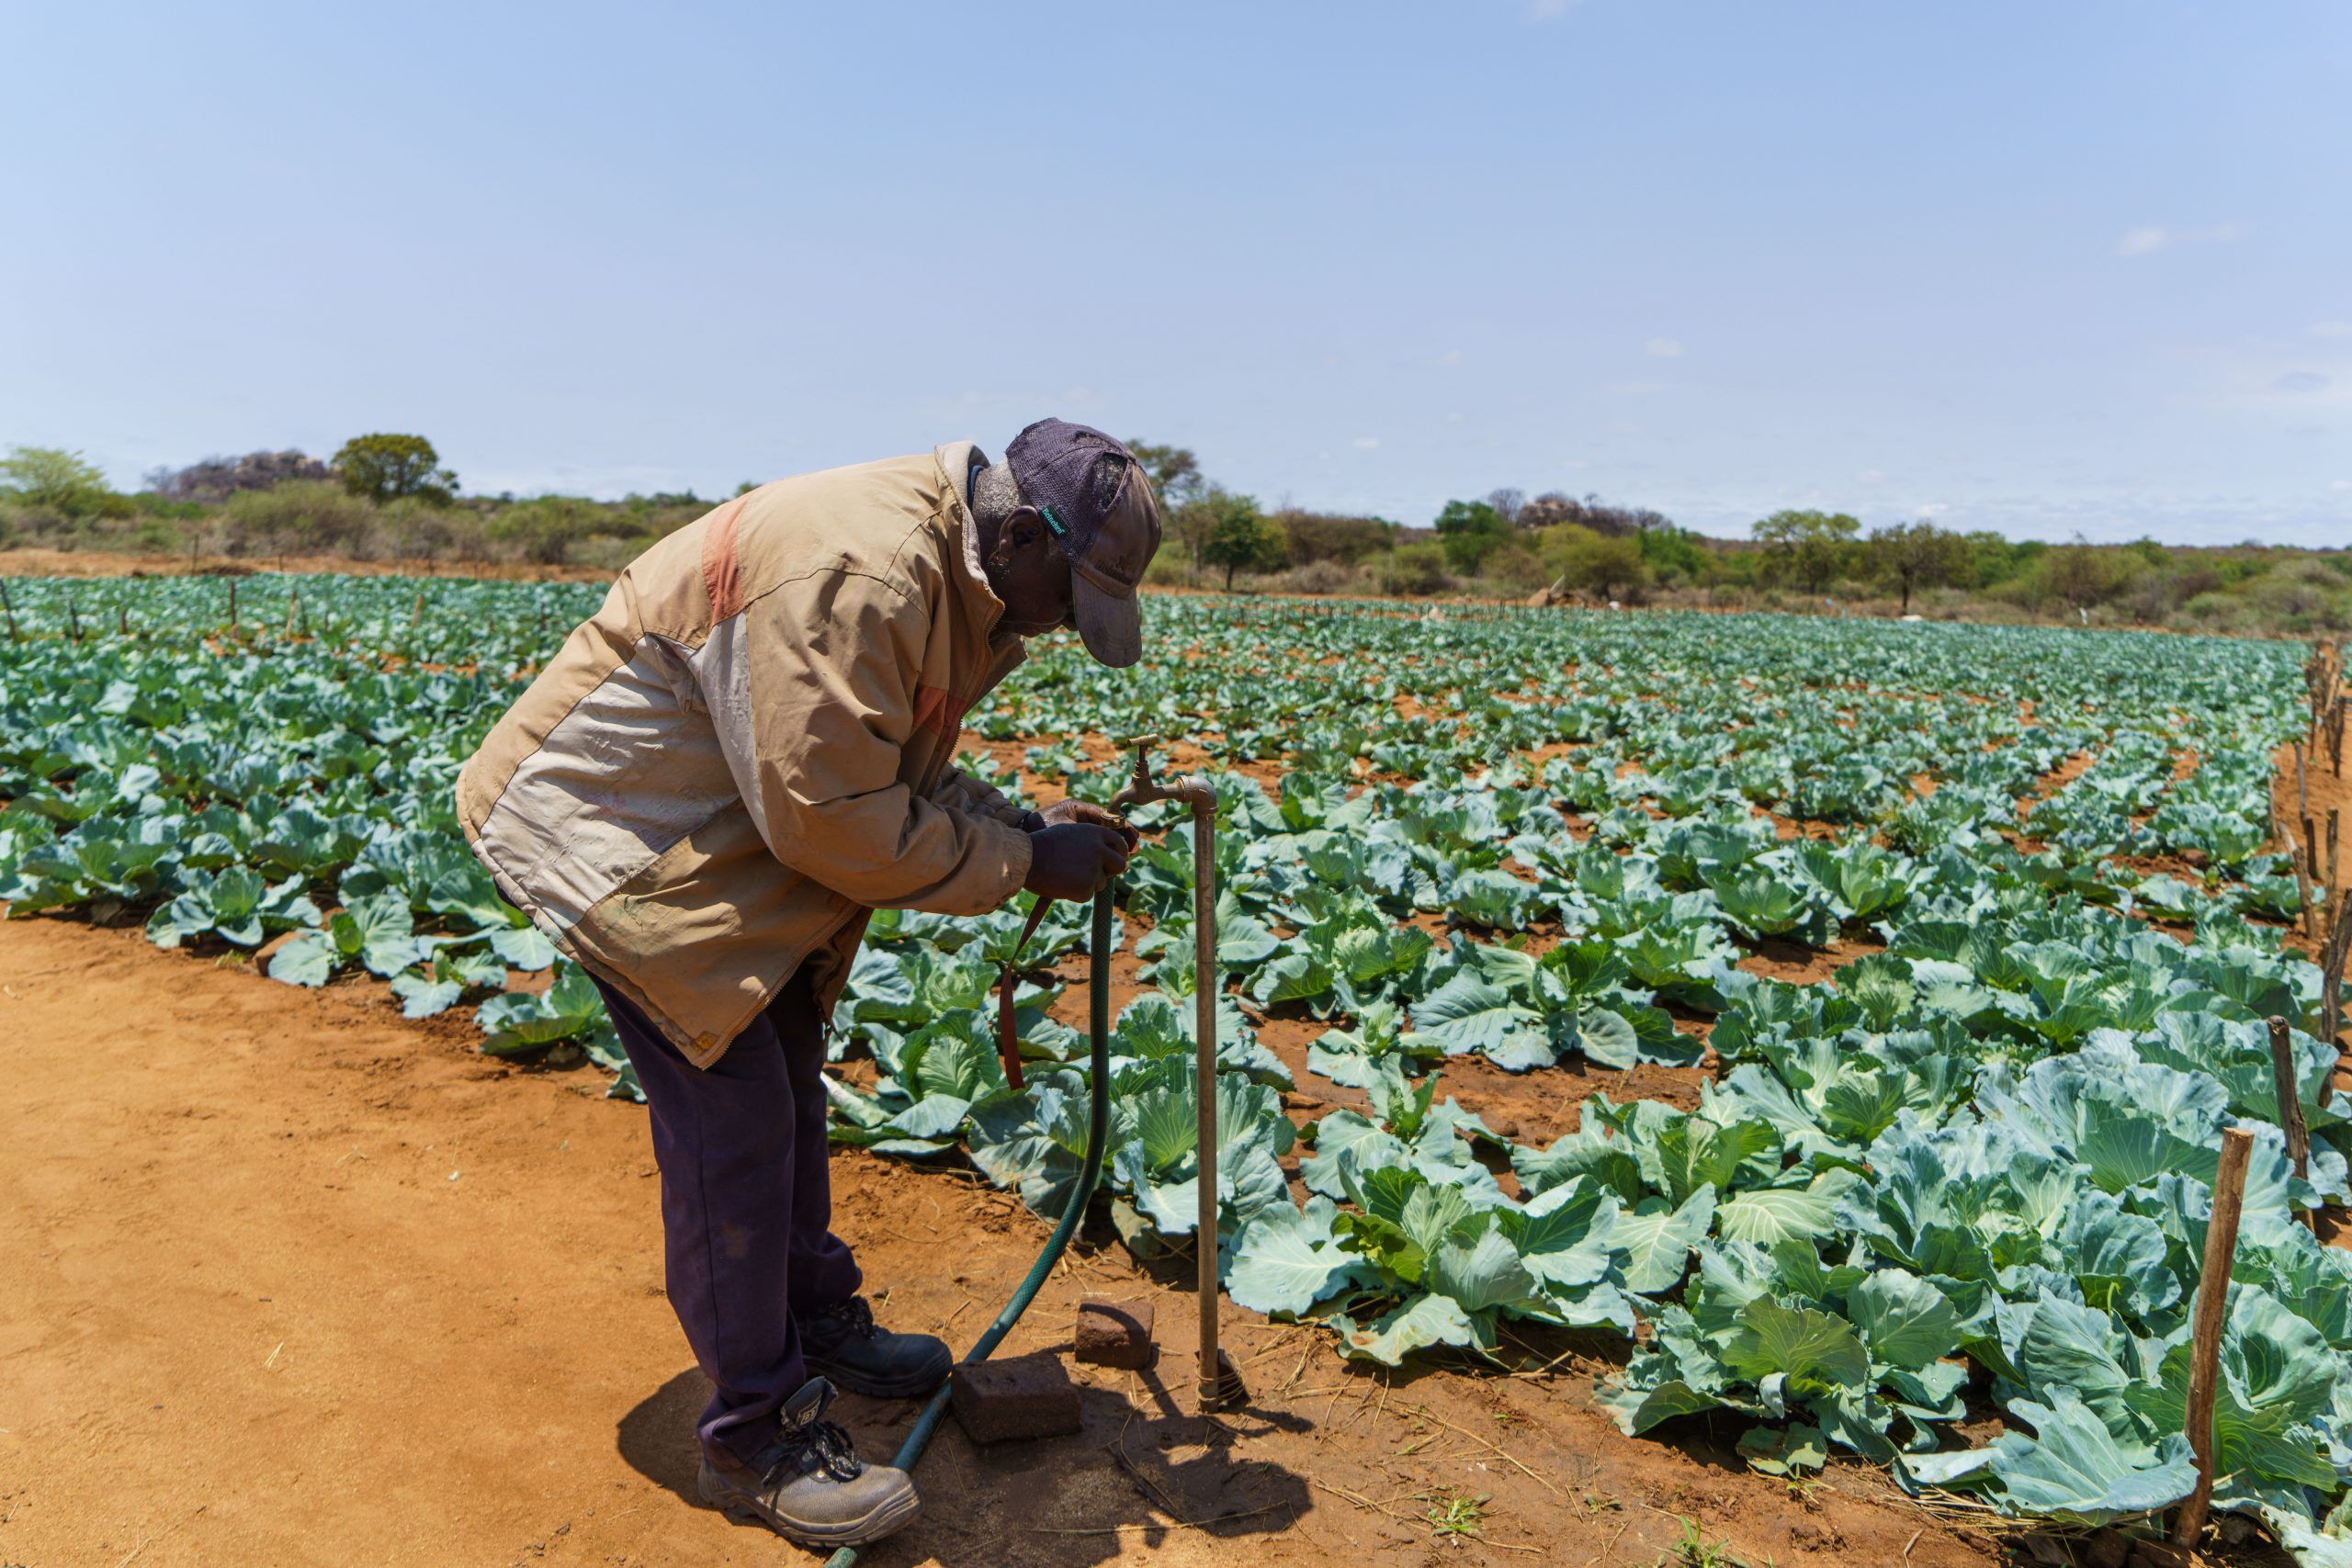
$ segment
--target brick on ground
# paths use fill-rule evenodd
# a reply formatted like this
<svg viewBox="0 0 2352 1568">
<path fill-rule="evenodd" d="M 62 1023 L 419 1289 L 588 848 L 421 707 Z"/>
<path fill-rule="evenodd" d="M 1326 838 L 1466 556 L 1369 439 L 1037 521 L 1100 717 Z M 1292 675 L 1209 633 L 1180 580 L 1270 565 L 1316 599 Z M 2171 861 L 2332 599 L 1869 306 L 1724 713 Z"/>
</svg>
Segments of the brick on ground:
<svg viewBox="0 0 2352 1568">
<path fill-rule="evenodd" d="M 1151 1366 L 1155 1357 L 1153 1304 L 1148 1301 L 1125 1303 L 1091 1296 L 1080 1303 L 1074 1338 L 1076 1359 L 1080 1362 L 1125 1370 L 1141 1370 Z"/>
<path fill-rule="evenodd" d="M 1080 1392 L 1057 1356 L 1047 1351 L 956 1366 L 951 1381 L 951 1404 L 959 1425 L 975 1443 L 986 1444 L 1018 1438 L 1035 1438 L 1075 1433 L 1081 1428 Z"/>
</svg>

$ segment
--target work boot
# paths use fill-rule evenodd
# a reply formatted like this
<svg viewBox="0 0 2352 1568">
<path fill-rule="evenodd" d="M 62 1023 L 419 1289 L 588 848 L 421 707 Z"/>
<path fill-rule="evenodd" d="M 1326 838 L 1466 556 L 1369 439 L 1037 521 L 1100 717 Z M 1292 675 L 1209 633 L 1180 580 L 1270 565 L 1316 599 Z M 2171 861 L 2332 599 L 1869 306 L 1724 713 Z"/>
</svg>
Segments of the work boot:
<svg viewBox="0 0 2352 1568">
<path fill-rule="evenodd" d="M 803 1356 L 809 1372 L 831 1380 L 842 1389 L 871 1397 L 901 1398 L 928 1393 L 947 1378 L 953 1364 L 948 1345 L 933 1336 L 893 1333 L 877 1325 L 865 1299 L 854 1296 L 820 1314 L 797 1319 Z"/>
<path fill-rule="evenodd" d="M 813 1378 L 788 1401 L 781 1413 L 783 1427 L 776 1438 L 747 1467 L 716 1464 L 707 1450 L 696 1480 L 700 1498 L 732 1517 L 761 1521 L 794 1543 L 809 1548 L 856 1546 L 883 1539 L 912 1521 L 921 1504 L 910 1476 L 897 1468 L 862 1463 L 846 1431 L 821 1418 L 835 1392 L 823 1378 Z"/>
</svg>

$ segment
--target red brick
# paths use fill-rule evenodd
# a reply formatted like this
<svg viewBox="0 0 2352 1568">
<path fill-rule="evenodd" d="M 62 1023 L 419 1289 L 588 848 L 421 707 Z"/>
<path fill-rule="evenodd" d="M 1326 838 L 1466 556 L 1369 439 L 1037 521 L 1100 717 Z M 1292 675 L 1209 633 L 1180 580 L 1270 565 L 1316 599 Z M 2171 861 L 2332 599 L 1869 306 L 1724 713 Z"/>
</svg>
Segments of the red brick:
<svg viewBox="0 0 2352 1568">
<path fill-rule="evenodd" d="M 951 1380 L 951 1404 L 959 1424 L 973 1441 L 984 1444 L 1016 1438 L 1035 1438 L 1075 1433 L 1081 1427 L 1080 1394 L 1057 1357 L 1048 1352 L 956 1365 Z"/>
<path fill-rule="evenodd" d="M 1075 1333 L 1075 1357 L 1080 1362 L 1126 1370 L 1140 1370 L 1151 1366 L 1158 1349 L 1154 1342 L 1154 1307 L 1150 1302 L 1120 1303 L 1091 1296 L 1080 1303 Z"/>
</svg>

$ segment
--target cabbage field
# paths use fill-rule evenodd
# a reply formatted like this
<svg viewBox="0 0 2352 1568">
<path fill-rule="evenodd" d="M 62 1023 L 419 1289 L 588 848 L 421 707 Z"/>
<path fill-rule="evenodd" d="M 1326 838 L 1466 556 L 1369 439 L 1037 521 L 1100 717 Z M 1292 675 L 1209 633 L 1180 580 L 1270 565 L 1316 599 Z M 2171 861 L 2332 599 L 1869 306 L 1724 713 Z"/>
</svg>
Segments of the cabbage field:
<svg viewBox="0 0 2352 1568">
<path fill-rule="evenodd" d="M 2307 1563 L 2352 1565 L 2352 1254 L 2322 1245 L 2300 1216 L 2352 1197 L 2318 969 L 2281 944 L 2299 886 L 2270 834 L 2271 756 L 2305 721 L 2301 644 L 1785 618 L 1311 604 L 1191 596 L 1152 600 L 1147 661 L 1113 672 L 1057 638 L 967 719 L 971 772 L 1103 799 L 1123 781 L 1104 738 L 1149 729 L 1220 790 L 1218 976 L 1193 973 L 1189 829 L 1164 806 L 1125 885 L 1122 939 L 1144 967 L 1112 1038 L 1116 1134 L 1104 1179 L 1118 1229 L 1140 1251 L 1194 1239 L 1191 994 L 1221 991 L 1219 1258 L 1237 1303 L 1327 1325 L 1339 1354 L 1373 1362 L 1500 1357 L 1507 1322 L 1598 1330 L 1623 1348 L 1601 1398 L 1629 1435 L 1707 1411 L 1733 1418 L 1753 1463 L 1794 1475 L 1844 1452 L 2003 1512 L 2088 1526 L 2145 1518 L 2188 1495 L 2187 1344 L 2222 1130 L 2256 1134 L 2222 1355 L 2216 1506 L 2256 1514 Z M 579 585 L 276 577 L 10 581 L 13 634 L 0 655 L 0 901 L 143 926 L 159 946 L 261 953 L 268 979 L 306 987 L 371 973 L 412 1018 L 469 1010 L 491 1054 L 619 1062 L 594 988 L 496 895 L 461 843 L 449 796 L 460 761 L 599 592 Z M 1053 1017 L 1054 962 L 1084 943 L 1083 910 L 1059 907 L 1027 950 L 1024 1090 L 1006 1087 L 984 1002 L 1023 910 L 972 920 L 881 913 L 836 1015 L 835 1138 L 911 1161 L 965 1161 L 1052 1213 L 1080 1172 L 1087 1089 L 1083 1038 Z M 1442 1090 L 1445 1064 L 1468 1056 L 1537 1084 L 1566 1064 L 1707 1069 L 1695 1109 L 1594 1093 L 1567 1136 L 1522 1146 Z M 2289 1019 L 2311 1160 L 2292 1173 L 2263 1020 Z M 1297 1068 L 1261 1039 L 1271 1019 L 1319 1027 Z M 1836 962 L 1819 984 L 1768 978 L 1755 955 Z M 1286 1089 L 1350 1100 L 1302 1125 Z M 2000 1435 L 1972 1448 L 1954 1426 L 1996 1413 Z"/>
</svg>

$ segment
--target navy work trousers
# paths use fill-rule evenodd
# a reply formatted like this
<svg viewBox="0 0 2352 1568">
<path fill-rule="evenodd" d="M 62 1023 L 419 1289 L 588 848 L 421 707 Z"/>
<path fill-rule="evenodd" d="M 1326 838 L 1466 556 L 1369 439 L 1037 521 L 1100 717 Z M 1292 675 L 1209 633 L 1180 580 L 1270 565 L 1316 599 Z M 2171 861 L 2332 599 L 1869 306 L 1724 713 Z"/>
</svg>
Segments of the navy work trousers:
<svg viewBox="0 0 2352 1568">
<path fill-rule="evenodd" d="M 749 1464 L 776 1435 L 780 1406 L 808 1380 L 794 1317 L 818 1314 L 857 1293 L 862 1277 L 847 1246 L 831 1233 L 826 1098 L 820 1077 L 825 1051 L 820 1020 L 805 967 L 708 1069 L 696 1069 L 627 998 L 598 983 L 649 1104 L 652 1146 L 660 1171 L 667 1293 L 698 1363 L 715 1389 L 697 1426 L 700 1441 L 716 1461 Z"/>
</svg>

